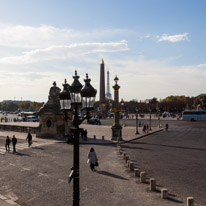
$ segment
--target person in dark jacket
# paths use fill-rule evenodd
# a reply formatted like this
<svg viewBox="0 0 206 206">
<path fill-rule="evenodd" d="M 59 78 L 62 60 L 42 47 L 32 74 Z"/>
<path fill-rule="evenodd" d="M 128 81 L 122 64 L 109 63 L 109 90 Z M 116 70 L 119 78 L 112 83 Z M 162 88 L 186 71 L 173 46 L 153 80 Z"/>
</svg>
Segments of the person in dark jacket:
<svg viewBox="0 0 206 206">
<path fill-rule="evenodd" d="M 13 153 L 17 152 L 16 151 L 16 147 L 17 139 L 14 134 L 12 139 L 13 149 Z"/>
<path fill-rule="evenodd" d="M 7 136 L 5 144 L 6 149 L 6 153 L 7 151 L 10 152 L 10 144 L 11 140 L 10 140 L 9 136 Z"/>
<path fill-rule="evenodd" d="M 26 139 L 28 142 L 28 147 L 30 147 L 32 143 L 32 136 L 30 132 L 29 132 Z"/>
</svg>

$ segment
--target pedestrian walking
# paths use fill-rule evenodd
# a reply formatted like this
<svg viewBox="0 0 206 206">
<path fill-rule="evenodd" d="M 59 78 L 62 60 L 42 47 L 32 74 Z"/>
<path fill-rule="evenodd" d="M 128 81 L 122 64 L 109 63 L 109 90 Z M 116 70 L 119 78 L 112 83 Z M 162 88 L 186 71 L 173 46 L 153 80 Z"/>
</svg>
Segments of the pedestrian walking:
<svg viewBox="0 0 206 206">
<path fill-rule="evenodd" d="M 149 133 L 149 125 L 147 123 L 146 128 L 147 133 Z"/>
<path fill-rule="evenodd" d="M 86 129 L 84 131 L 84 140 L 87 141 L 87 133 L 88 133 Z"/>
<path fill-rule="evenodd" d="M 146 133 L 146 125 L 144 124 L 143 128 L 143 132 Z"/>
<path fill-rule="evenodd" d="M 9 136 L 7 136 L 5 144 L 6 152 L 10 152 L 10 144 L 11 140 L 10 140 Z"/>
<path fill-rule="evenodd" d="M 32 143 L 32 136 L 30 132 L 29 132 L 26 139 L 28 142 L 28 147 L 30 147 Z"/>
<path fill-rule="evenodd" d="M 95 171 L 95 166 L 98 166 L 98 161 L 96 153 L 93 147 L 91 148 L 90 149 L 90 150 L 88 154 L 88 159 L 87 163 L 90 164 L 90 169 L 93 171 Z"/>
<path fill-rule="evenodd" d="M 17 139 L 14 134 L 12 139 L 13 149 L 13 153 L 17 152 L 16 151 L 16 147 Z"/>
</svg>

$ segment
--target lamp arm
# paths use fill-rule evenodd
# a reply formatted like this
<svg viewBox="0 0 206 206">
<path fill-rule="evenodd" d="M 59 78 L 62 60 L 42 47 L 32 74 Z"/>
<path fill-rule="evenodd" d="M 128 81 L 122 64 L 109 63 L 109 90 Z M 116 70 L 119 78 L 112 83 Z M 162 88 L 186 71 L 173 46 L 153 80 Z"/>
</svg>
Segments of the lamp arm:
<svg viewBox="0 0 206 206">
<path fill-rule="evenodd" d="M 79 119 L 77 112 L 76 110 L 75 113 L 73 121 L 73 125 L 77 128 L 85 119 L 89 120 L 91 118 L 90 113 L 87 109 L 86 115 L 81 119 Z"/>
</svg>

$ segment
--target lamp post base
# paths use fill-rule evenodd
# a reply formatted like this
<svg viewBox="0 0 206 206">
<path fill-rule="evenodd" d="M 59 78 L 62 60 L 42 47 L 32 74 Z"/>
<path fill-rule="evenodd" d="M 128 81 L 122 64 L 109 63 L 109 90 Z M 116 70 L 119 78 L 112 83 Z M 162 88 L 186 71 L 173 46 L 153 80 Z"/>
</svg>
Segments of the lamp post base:
<svg viewBox="0 0 206 206">
<path fill-rule="evenodd" d="M 120 126 L 112 126 L 111 130 L 112 128 L 112 140 L 114 140 L 121 141 L 122 139 L 122 127 Z"/>
</svg>

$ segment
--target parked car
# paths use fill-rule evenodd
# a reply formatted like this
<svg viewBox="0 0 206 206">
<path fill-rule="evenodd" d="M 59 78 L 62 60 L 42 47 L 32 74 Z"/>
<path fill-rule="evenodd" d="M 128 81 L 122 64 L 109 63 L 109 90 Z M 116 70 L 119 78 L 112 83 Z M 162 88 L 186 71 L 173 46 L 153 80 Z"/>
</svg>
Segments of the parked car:
<svg viewBox="0 0 206 206">
<path fill-rule="evenodd" d="M 97 118 L 93 118 L 89 119 L 88 123 L 90 124 L 97 125 L 101 125 L 101 121 Z"/>
<path fill-rule="evenodd" d="M 27 116 L 26 121 L 31 122 L 38 122 L 40 120 L 34 115 L 29 115 L 31 116 Z"/>
</svg>

